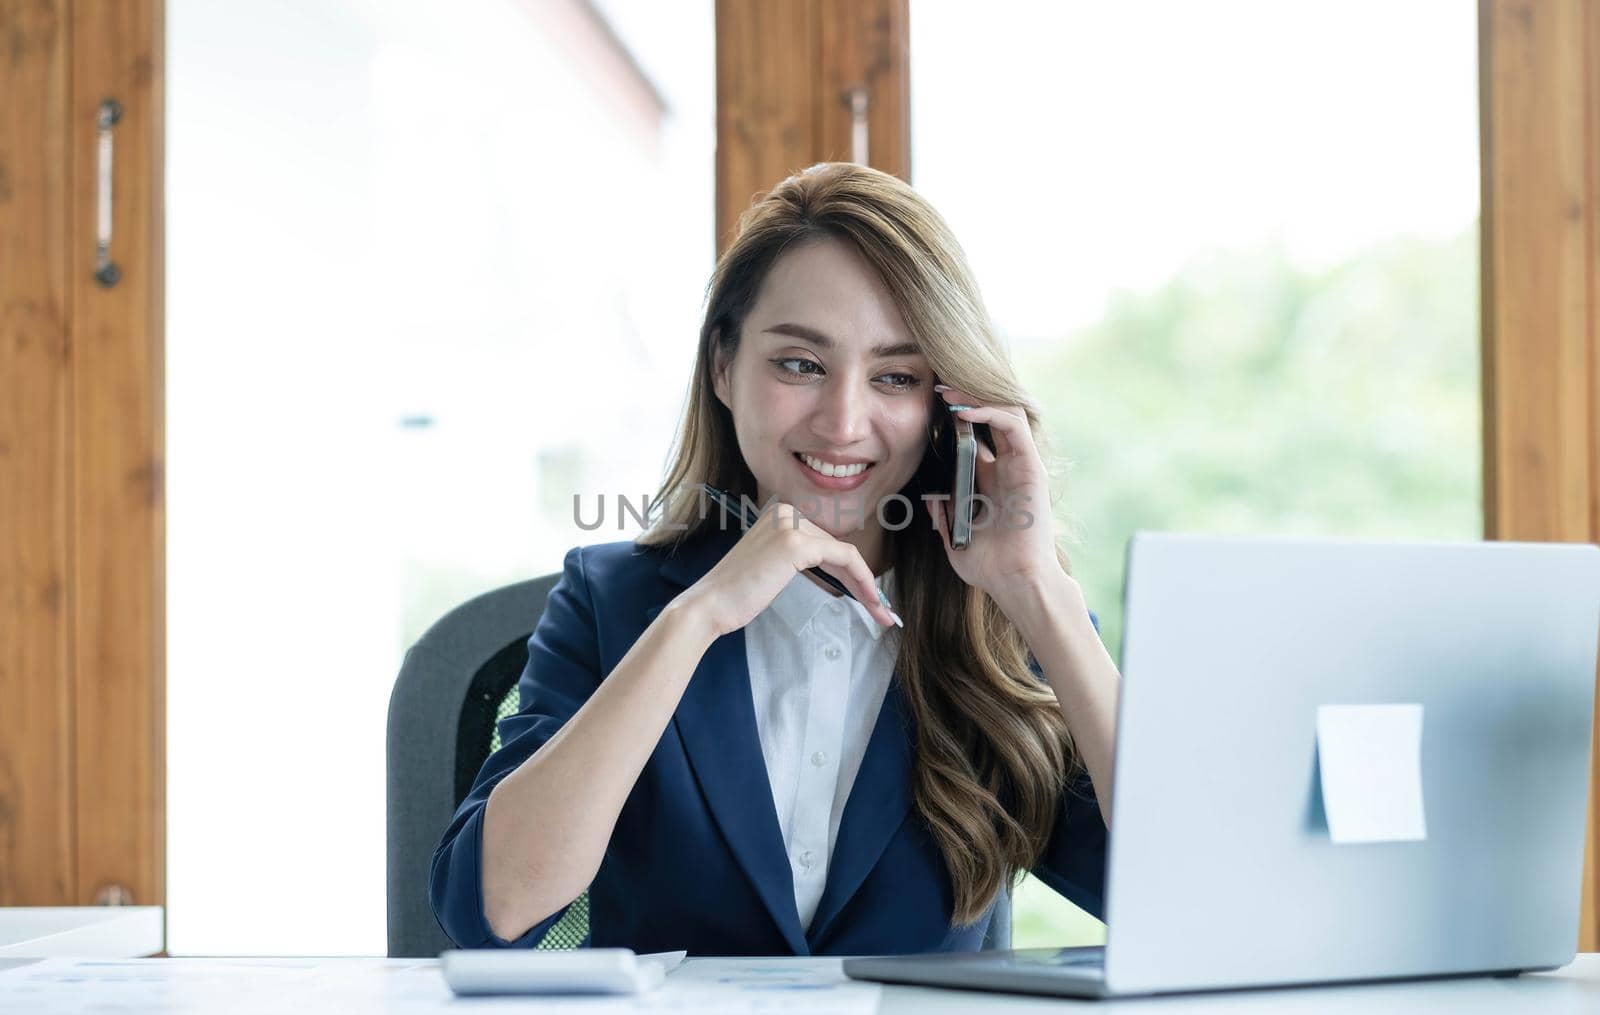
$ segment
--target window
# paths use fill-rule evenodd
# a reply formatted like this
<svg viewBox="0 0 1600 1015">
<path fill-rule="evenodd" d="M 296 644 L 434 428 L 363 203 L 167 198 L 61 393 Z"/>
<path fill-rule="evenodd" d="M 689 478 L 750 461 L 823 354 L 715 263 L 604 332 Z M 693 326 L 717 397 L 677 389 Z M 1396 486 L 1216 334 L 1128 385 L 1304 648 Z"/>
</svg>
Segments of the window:
<svg viewBox="0 0 1600 1015">
<path fill-rule="evenodd" d="M 555 571 L 574 542 L 629 538 L 613 526 L 586 533 L 572 523 L 573 490 L 654 492 L 690 370 L 704 284 L 713 266 L 713 5 L 551 0 L 454 5 L 425 0 L 216 4 L 177 0 L 169 4 L 168 372 L 169 516 L 169 950 L 175 954 L 383 954 L 385 947 L 384 727 L 387 699 L 406 646 L 452 605 L 495 586 Z"/>
</svg>

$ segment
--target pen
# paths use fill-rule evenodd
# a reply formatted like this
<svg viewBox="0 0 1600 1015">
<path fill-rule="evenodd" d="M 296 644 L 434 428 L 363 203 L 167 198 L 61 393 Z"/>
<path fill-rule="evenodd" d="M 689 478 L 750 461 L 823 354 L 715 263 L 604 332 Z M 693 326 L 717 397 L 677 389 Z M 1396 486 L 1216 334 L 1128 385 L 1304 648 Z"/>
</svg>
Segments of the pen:
<svg viewBox="0 0 1600 1015">
<path fill-rule="evenodd" d="M 737 502 L 727 493 L 707 483 L 700 483 L 699 486 L 723 508 L 725 512 L 733 512 L 739 515 L 745 528 L 752 526 L 759 520 L 759 513 L 750 505 L 742 500 Z M 855 601 L 860 602 L 843 582 L 819 567 L 811 567 L 806 570 L 832 588 Z M 902 624 L 898 616 L 890 609 L 890 614 L 895 620 L 898 626 Z"/>
</svg>

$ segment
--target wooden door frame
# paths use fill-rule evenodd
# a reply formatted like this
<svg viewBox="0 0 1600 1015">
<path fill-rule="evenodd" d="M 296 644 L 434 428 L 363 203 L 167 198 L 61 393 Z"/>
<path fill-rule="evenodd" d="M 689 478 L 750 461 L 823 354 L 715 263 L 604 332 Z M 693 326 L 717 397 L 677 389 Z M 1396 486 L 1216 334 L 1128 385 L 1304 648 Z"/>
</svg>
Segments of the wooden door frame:
<svg viewBox="0 0 1600 1015">
<path fill-rule="evenodd" d="M 165 904 L 165 665 L 163 357 L 164 11 L 162 0 L 3 0 L 13 62 L 0 75 L 6 107 L 0 139 L 0 403 L 0 474 L 7 520 L 0 538 L 0 685 L 8 706 L 0 712 L 0 905 Z M 111 256 L 121 276 L 97 275 L 98 115 L 107 98 L 120 103 L 121 117 L 111 129 L 112 177 Z"/>
<path fill-rule="evenodd" d="M 163 0 L 73 0 L 71 10 L 71 207 L 70 234 L 73 438 L 70 447 L 73 493 L 73 648 L 77 809 L 77 898 L 84 903 L 165 904 L 166 826 L 164 311 L 165 25 Z M 120 102 L 122 113 L 113 131 L 113 227 L 110 254 L 121 276 L 111 287 L 98 282 L 95 246 L 99 157 L 95 125 L 103 99 Z"/>
</svg>

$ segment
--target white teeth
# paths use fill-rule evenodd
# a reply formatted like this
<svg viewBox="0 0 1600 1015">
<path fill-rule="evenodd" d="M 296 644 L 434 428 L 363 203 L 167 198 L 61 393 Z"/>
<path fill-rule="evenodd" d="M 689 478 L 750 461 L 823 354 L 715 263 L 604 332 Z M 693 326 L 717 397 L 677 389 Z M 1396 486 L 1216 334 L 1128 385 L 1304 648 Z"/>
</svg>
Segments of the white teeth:
<svg viewBox="0 0 1600 1015">
<path fill-rule="evenodd" d="M 802 459 L 809 467 L 825 476 L 834 477 L 848 477 L 856 475 L 868 468 L 870 463 L 861 463 L 837 466 L 803 454 Z"/>
</svg>

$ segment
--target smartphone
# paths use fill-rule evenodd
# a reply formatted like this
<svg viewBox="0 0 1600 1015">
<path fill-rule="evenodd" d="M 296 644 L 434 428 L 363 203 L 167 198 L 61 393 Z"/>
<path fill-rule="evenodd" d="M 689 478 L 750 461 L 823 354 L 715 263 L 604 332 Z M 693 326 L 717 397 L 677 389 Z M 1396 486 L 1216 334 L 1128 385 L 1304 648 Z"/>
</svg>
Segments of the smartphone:
<svg viewBox="0 0 1600 1015">
<path fill-rule="evenodd" d="M 958 417 L 954 419 L 955 475 L 950 502 L 950 542 L 953 549 L 965 549 L 971 538 L 977 453 L 977 439 L 972 422 Z"/>
</svg>

